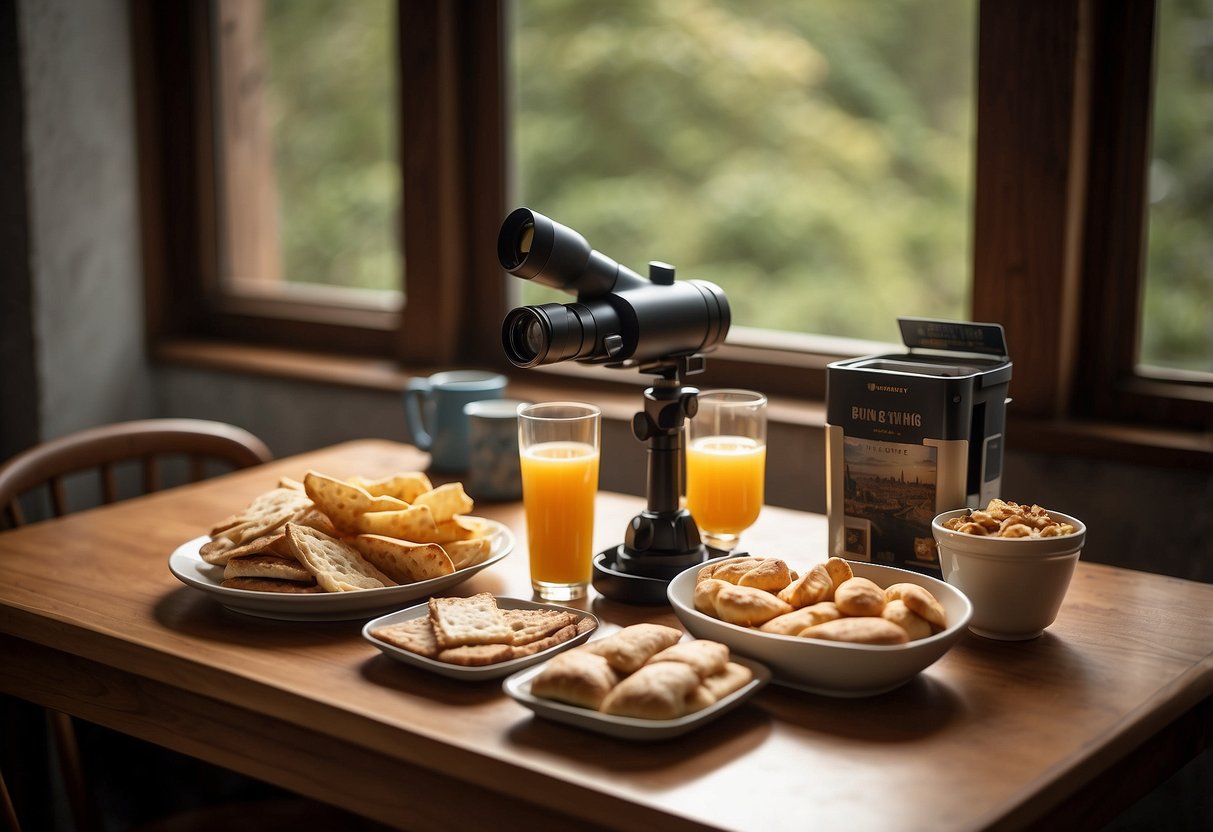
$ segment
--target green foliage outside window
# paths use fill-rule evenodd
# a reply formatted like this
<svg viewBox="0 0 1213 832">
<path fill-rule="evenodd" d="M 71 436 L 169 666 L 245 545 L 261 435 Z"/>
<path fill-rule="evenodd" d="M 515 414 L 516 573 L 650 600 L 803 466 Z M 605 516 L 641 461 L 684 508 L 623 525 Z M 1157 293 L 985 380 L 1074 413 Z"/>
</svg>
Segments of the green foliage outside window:
<svg viewBox="0 0 1213 832">
<path fill-rule="evenodd" d="M 681 277 L 713 280 L 726 290 L 738 325 L 896 341 L 897 316 L 963 317 L 968 304 L 974 11 L 972 0 L 894 0 L 878 3 L 826 0 L 805 3 L 747 0 L 635 0 L 597 4 L 565 0 L 524 0 L 517 4 L 514 39 L 515 129 L 520 202 L 582 232 L 594 247 L 643 274 L 648 260 L 671 261 Z M 523 296 L 529 303 L 563 297 L 537 288 Z"/>
</svg>

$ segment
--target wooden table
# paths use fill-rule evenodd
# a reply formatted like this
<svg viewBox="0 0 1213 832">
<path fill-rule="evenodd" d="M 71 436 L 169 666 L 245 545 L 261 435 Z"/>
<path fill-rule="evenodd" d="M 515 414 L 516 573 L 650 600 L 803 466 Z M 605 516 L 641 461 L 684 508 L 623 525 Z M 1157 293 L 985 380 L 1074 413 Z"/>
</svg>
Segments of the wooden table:
<svg viewBox="0 0 1213 832">
<path fill-rule="evenodd" d="M 166 568 L 169 553 L 287 475 L 299 478 L 310 468 L 334 475 L 382 475 L 422 464 L 415 449 L 385 441 L 360 441 L 0 535 L 0 689 L 409 829 L 529 828 L 540 822 L 566 828 L 933 830 L 1024 827 L 1038 821 L 1097 826 L 1209 744 L 1213 685 L 1213 586 L 1081 562 L 1060 617 L 1041 639 L 1023 643 L 998 643 L 967 634 L 951 652 L 901 689 L 869 699 L 833 699 L 770 685 L 745 706 L 684 737 L 653 744 L 633 744 L 535 718 L 491 682 L 470 684 L 439 677 L 384 657 L 360 637 L 361 622 L 297 623 L 256 619 L 228 611 L 211 597 L 179 583 Z M 768 508 L 746 540 L 752 551 L 810 563 L 825 558 L 826 522 L 821 516 Z M 457 592 L 530 597 L 521 505 L 485 503 L 476 512 L 508 523 L 519 537 L 516 553 L 458 587 Z M 598 549 L 617 543 L 641 500 L 604 493 L 599 497 Z M 590 606 L 610 628 L 647 619 L 676 624 L 670 609 L 625 606 L 591 594 Z"/>
</svg>

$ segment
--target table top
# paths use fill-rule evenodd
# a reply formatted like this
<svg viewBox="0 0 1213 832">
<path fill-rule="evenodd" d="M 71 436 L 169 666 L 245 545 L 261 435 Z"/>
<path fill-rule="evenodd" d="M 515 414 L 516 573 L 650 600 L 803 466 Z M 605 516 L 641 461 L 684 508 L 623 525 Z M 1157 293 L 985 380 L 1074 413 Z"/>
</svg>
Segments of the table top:
<svg viewBox="0 0 1213 832">
<path fill-rule="evenodd" d="M 286 622 L 243 616 L 174 578 L 166 565 L 170 553 L 287 476 L 300 479 L 307 470 L 373 477 L 423 466 L 426 458 L 410 446 L 368 439 L 352 442 L 0 535 L 0 689 L 241 770 L 389 823 L 416 828 L 448 828 L 454 820 L 520 828 L 535 821 L 574 820 L 583 828 L 629 828 L 656 823 L 662 828 L 799 829 L 814 826 L 855 830 L 1013 828 L 1065 811 L 1104 778 L 1213 693 L 1213 586 L 1082 562 L 1055 624 L 1033 642 L 1002 643 L 966 634 L 948 654 L 898 690 L 867 699 L 834 699 L 770 685 L 742 707 L 689 734 L 656 743 L 635 743 L 545 721 L 504 695 L 500 681 L 470 683 L 438 676 L 385 657 L 359 635 L 363 622 Z M 826 519 L 821 516 L 768 507 L 744 539 L 751 553 L 814 562 L 826 558 Z M 514 553 L 449 592 L 531 598 L 526 559 L 526 531 L 520 503 L 478 503 L 474 513 L 510 525 L 518 540 Z M 597 502 L 596 551 L 617 543 L 643 500 L 602 492 Z M 627 606 L 592 593 L 582 605 L 612 628 L 643 620 L 679 626 L 670 608 Z"/>
</svg>

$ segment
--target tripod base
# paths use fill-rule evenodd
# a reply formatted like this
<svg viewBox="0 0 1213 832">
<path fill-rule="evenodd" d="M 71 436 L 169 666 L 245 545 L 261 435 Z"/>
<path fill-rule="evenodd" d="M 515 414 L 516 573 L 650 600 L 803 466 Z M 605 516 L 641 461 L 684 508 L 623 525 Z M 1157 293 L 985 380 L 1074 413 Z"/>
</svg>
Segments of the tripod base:
<svg viewBox="0 0 1213 832">
<path fill-rule="evenodd" d="M 723 551 L 703 546 L 699 551 L 672 558 L 668 555 L 646 557 L 628 553 L 626 545 L 620 544 L 595 554 L 593 561 L 592 584 L 597 591 L 609 599 L 635 605 L 652 606 L 668 605 L 668 585 L 671 579 L 681 572 L 716 558 L 738 556 L 744 553 Z"/>
</svg>

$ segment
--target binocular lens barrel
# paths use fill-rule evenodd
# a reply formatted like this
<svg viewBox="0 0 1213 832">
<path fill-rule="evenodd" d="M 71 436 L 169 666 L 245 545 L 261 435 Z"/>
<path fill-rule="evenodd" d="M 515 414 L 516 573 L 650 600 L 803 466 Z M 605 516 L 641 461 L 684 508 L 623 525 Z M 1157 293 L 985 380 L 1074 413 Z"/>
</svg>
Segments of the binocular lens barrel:
<svg viewBox="0 0 1213 832">
<path fill-rule="evenodd" d="M 549 303 L 512 309 L 503 321 L 502 339 L 507 358 L 516 366 L 525 368 L 571 360 L 595 363 L 644 362 L 710 350 L 725 340 L 731 322 L 728 300 L 718 286 L 702 280 L 653 283 L 592 249 L 581 234 L 526 208 L 517 208 L 504 221 L 497 240 L 500 265 L 515 276 L 577 294 L 577 303 Z"/>
</svg>

